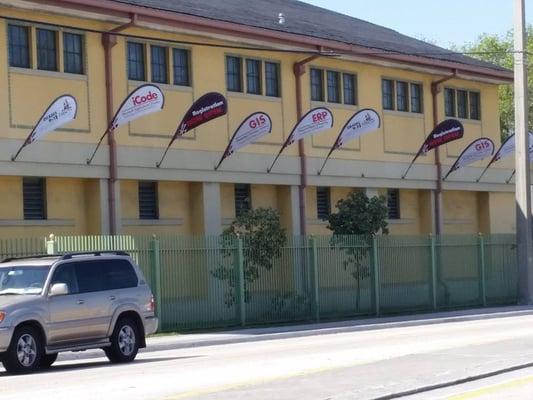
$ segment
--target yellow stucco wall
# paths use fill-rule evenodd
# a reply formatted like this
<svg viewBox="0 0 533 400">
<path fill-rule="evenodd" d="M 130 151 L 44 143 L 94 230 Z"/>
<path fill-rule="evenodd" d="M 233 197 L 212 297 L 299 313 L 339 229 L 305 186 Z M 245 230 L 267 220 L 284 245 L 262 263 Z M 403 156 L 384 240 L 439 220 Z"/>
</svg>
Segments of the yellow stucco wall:
<svg viewBox="0 0 533 400">
<path fill-rule="evenodd" d="M 478 211 L 478 201 L 476 192 L 452 191 L 445 191 L 443 195 L 444 234 L 475 234 L 479 232 Z"/>
</svg>

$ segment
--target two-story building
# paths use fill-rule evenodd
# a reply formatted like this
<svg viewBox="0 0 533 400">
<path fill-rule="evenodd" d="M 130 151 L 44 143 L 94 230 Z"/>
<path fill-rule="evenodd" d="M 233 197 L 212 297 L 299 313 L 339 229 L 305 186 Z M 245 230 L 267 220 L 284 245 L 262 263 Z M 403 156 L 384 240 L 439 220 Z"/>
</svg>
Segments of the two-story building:
<svg viewBox="0 0 533 400">
<path fill-rule="evenodd" d="M 510 232 L 515 230 L 514 185 L 504 183 L 513 170 L 512 159 L 495 163 L 480 182 L 475 182 L 488 160 L 456 172 L 445 183 L 438 179 L 471 141 L 484 135 L 500 145 L 498 86 L 512 82 L 512 72 L 417 40 L 384 27 L 293 0 L 188 0 L 0 0 L 0 124 L 0 238 L 57 234 L 145 233 L 218 234 L 241 211 L 251 207 L 273 207 L 280 210 L 283 224 L 290 233 L 328 234 L 326 219 L 338 200 L 354 189 L 387 196 L 391 234 Z M 165 95 L 165 109 L 116 129 L 90 166 L 85 163 L 118 107 L 130 91 L 146 82 L 157 84 Z M 228 101 L 228 115 L 204 124 L 175 141 L 161 169 L 155 166 L 184 114 L 197 98 L 211 91 L 222 93 Z M 61 94 L 72 94 L 79 102 L 76 120 L 25 148 L 16 162 L 11 160 L 49 103 Z M 235 130 L 246 116 L 258 110 L 268 113 L 272 120 L 272 133 L 234 154 L 217 170 L 213 169 Z M 334 115 L 334 128 L 288 147 L 270 174 L 267 169 L 301 115 L 318 106 L 328 107 Z M 322 175 L 317 172 L 345 122 L 361 108 L 374 108 L 381 117 L 381 129 L 350 142 L 334 153 Z M 404 180 L 403 173 L 434 126 L 446 118 L 458 118 L 465 127 L 464 137 L 440 148 L 438 158 L 432 153 L 420 158 Z"/>
</svg>

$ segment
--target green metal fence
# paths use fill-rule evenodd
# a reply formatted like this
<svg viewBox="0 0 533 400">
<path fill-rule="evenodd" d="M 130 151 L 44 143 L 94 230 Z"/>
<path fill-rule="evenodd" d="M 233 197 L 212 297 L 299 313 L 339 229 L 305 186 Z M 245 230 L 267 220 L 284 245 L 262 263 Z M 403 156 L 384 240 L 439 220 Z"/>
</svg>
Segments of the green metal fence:
<svg viewBox="0 0 533 400">
<path fill-rule="evenodd" d="M 271 268 L 264 269 L 253 264 L 253 248 L 246 238 L 169 236 L 126 236 L 87 236 L 0 240 L 0 258 L 23 256 L 39 253 L 63 253 L 76 251 L 121 250 L 129 252 L 142 269 L 156 297 L 162 331 L 224 327 L 354 317 L 358 316 L 429 311 L 467 307 L 517 303 L 517 268 L 515 235 L 378 236 L 374 237 L 344 236 L 290 237 L 278 256 L 272 258 Z"/>
</svg>

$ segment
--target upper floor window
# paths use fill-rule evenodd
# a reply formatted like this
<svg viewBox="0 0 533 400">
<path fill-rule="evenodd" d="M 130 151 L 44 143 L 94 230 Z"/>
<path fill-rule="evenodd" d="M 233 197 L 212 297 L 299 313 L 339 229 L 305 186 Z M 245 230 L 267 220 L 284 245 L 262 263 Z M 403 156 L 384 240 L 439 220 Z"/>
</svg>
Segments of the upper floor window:
<svg viewBox="0 0 533 400">
<path fill-rule="evenodd" d="M 45 29 L 40 29 L 40 28 L 36 30 L 37 36 L 37 59 L 38 69 L 43 70 L 53 71 L 57 71 L 57 46 L 56 31 Z"/>
<path fill-rule="evenodd" d="M 168 83 L 168 73 L 167 52 L 167 48 L 160 46 L 150 45 L 151 53 L 151 66 L 152 82 L 159 83 Z"/>
<path fill-rule="evenodd" d="M 445 115 L 448 117 L 456 117 L 465 119 L 480 120 L 480 93 L 475 91 L 470 91 L 462 89 L 446 88 L 444 90 L 444 95 Z"/>
<path fill-rule="evenodd" d="M 388 189 L 387 193 L 387 197 L 388 219 L 400 219 L 400 194 L 399 189 Z"/>
<path fill-rule="evenodd" d="M 280 77 L 279 64 L 272 62 L 265 62 L 265 95 L 273 97 L 280 97 L 280 84 L 279 86 Z"/>
<path fill-rule="evenodd" d="M 140 43 L 128 42 L 127 47 L 128 74 L 128 80 L 145 81 L 145 56 L 144 45 Z"/>
<path fill-rule="evenodd" d="M 246 88 L 246 93 L 256 95 L 263 95 L 273 97 L 280 97 L 280 67 L 279 63 L 248 58 L 244 58 L 235 56 L 226 56 L 226 78 L 227 90 L 233 92 L 243 92 Z"/>
<path fill-rule="evenodd" d="M 242 60 L 240 57 L 226 56 L 226 73 L 227 87 L 228 91 L 238 92 L 242 92 Z"/>
<path fill-rule="evenodd" d="M 13 67 L 30 68 L 30 58 L 29 35 L 29 28 L 25 26 L 11 25 L 11 23 L 8 27 L 9 56 L 9 65 Z"/>
<path fill-rule="evenodd" d="M 63 42 L 64 64 L 64 71 L 70 73 L 79 74 L 83 74 L 83 59 L 82 36 L 78 34 L 65 32 L 63 35 Z"/>
<path fill-rule="evenodd" d="M 159 218 L 158 201 L 158 189 L 157 182 L 147 181 L 140 181 L 138 184 L 139 217 L 139 219 L 145 219 L 154 220 Z"/>
<path fill-rule="evenodd" d="M 388 79 L 382 79 L 382 105 L 385 110 L 395 110 L 405 112 L 422 113 L 422 84 L 404 81 Z"/>
<path fill-rule="evenodd" d="M 42 220 L 46 219 L 46 197 L 45 178 L 24 177 L 23 180 L 23 211 L 25 220 Z"/>
<path fill-rule="evenodd" d="M 261 62 L 257 60 L 247 59 L 246 62 L 246 71 L 247 89 L 247 93 L 254 94 L 261 94 Z"/>
<path fill-rule="evenodd" d="M 349 105 L 355 105 L 357 102 L 357 86 L 356 75 L 347 73 L 342 73 L 337 71 L 325 70 L 315 68 L 311 68 L 310 72 L 311 86 L 311 97 L 312 101 L 326 101 L 325 97 L 325 93 L 327 93 L 327 102 L 336 103 L 343 103 Z M 324 74 L 326 74 L 326 92 L 324 89 Z"/>
<path fill-rule="evenodd" d="M 242 215 L 251 209 L 251 186 L 248 184 L 235 184 L 234 187 L 235 212 L 236 218 Z"/>
<path fill-rule="evenodd" d="M 189 58 L 189 51 L 184 49 L 179 49 L 173 48 L 173 60 L 174 80 L 174 84 L 184 86 L 190 86 Z"/>
<path fill-rule="evenodd" d="M 317 215 L 318 219 L 325 220 L 329 218 L 331 211 L 331 196 L 329 187 L 317 187 L 316 193 Z"/>
</svg>

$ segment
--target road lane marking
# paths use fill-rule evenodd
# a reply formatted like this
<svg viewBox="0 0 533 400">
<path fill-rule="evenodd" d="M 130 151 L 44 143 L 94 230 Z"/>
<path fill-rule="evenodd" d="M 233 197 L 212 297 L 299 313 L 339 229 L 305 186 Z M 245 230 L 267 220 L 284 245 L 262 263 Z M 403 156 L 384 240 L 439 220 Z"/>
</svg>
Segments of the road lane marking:
<svg viewBox="0 0 533 400">
<path fill-rule="evenodd" d="M 467 392 L 449 397 L 446 398 L 446 400 L 465 400 L 478 398 L 485 395 L 493 394 L 500 391 L 507 389 L 516 388 L 528 384 L 533 383 L 533 375 L 528 377 L 516 379 L 498 384 L 496 384 Z"/>
</svg>

